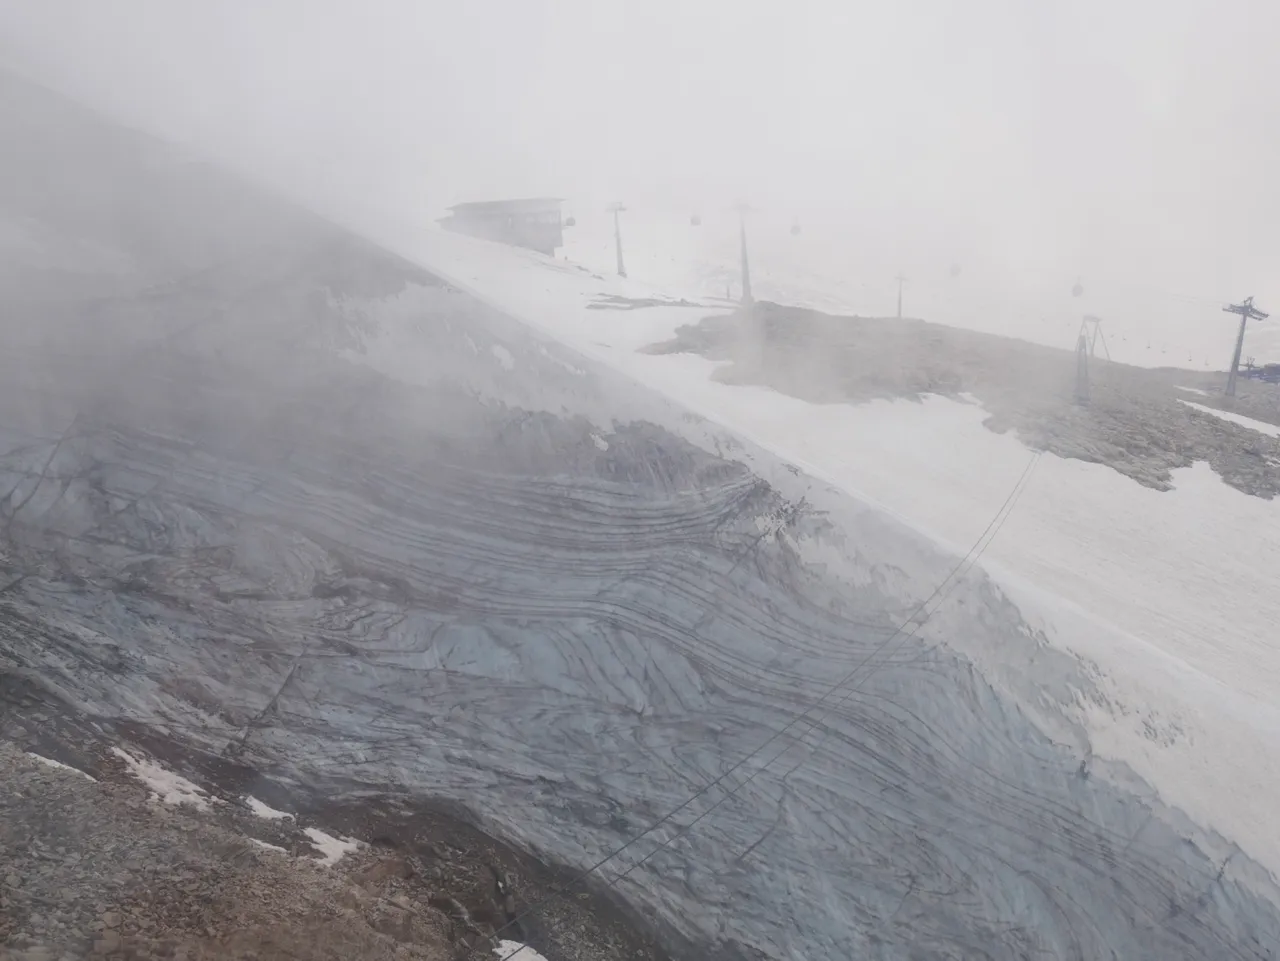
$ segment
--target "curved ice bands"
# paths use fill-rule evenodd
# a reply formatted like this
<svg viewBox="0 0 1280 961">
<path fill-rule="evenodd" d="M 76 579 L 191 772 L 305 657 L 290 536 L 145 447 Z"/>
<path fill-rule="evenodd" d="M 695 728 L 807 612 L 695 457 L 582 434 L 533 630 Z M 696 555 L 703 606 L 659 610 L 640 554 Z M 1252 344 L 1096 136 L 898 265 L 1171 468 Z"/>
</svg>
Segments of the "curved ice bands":
<svg viewBox="0 0 1280 961">
<path fill-rule="evenodd" d="M 4 215 L 44 259 L 5 259 L 4 287 L 20 323 L 0 323 L 0 671 L 107 723 L 131 721 L 294 780 L 305 789 L 355 797 L 384 789 L 455 799 L 473 808 L 491 830 L 574 866 L 589 863 L 686 799 L 813 704 L 834 678 L 865 662 L 848 690 L 732 777 L 732 797 L 715 789 L 600 873 L 608 881 L 648 856 L 617 888 L 677 945 L 704 956 L 915 959 L 1268 959 L 1280 943 L 1274 886 L 1244 854 L 1192 828 L 1132 779 L 1104 776 L 1046 735 L 937 636 L 888 638 L 955 560 L 867 509 L 832 522 L 712 451 L 736 442 L 702 427 L 706 450 L 676 433 L 682 414 L 662 406 L 407 265 L 225 181 L 172 162 L 140 139 L 119 152 L 72 151 L 11 115 L 3 116 L 24 150 L 3 153 Z M 155 188 L 165 202 L 129 209 L 128 231 L 95 214 L 115 180 L 36 161 L 46 153 L 124 167 L 141 190 L 151 181 L 142 157 L 173 175 Z M 1032 643 L 1016 609 L 979 575 L 962 579 L 947 628 Z M 429 387 L 408 387 L 349 359 L 392 323 L 411 324 L 421 350 L 402 360 L 432 371 Z M 55 116 L 93 143 L 92 123 L 66 111 Z M 714 804 L 688 835 L 650 852 Z"/>
<path fill-rule="evenodd" d="M 47 442 L 7 451 L 0 482 L 30 494 L 9 534 L 9 567 L 32 573 L 8 593 L 2 643 L 7 668 L 40 678 L 95 714 L 143 721 L 332 792 L 387 786 L 471 803 L 495 829 L 573 864 L 596 857 L 712 779 L 810 704 L 833 678 L 880 650 L 905 608 L 896 590 L 837 582 L 798 559 L 793 541 L 827 536 L 820 518 L 792 511 L 765 484 L 650 425 L 619 428 L 601 451 L 587 422 L 507 409 L 460 393 L 448 398 L 449 429 L 409 420 L 414 390 L 385 384 L 360 419 L 378 430 L 349 432 L 339 408 L 368 389 L 368 373 L 330 367 L 324 389 L 283 398 L 269 382 L 218 381 L 178 402 L 159 381 L 133 381 L 126 403 L 84 416 L 53 457 Z M 731 800 L 712 790 L 674 823 L 720 807 L 622 881 L 620 891 L 695 941 L 728 937 L 782 955 L 911 957 L 920 944 L 942 957 L 1264 958 L 1276 941 L 1275 911 L 1241 882 L 1243 864 L 1183 840 L 1170 813 L 1087 774 L 996 695 L 969 664 L 912 638 L 898 638 L 856 676 L 857 691 L 810 732 L 807 721 L 725 783 L 734 785 L 783 752 Z M 286 457 L 240 412 L 213 399 L 233 382 L 263 409 L 291 406 Z M 971 587 L 972 630 L 1017 632 L 1017 613 L 988 589 Z M 671 835 L 663 828 L 601 872 L 613 878 Z M 874 554 L 884 530 L 847 531 L 853 550 Z M 761 537 L 762 517 L 787 517 L 782 536 Z"/>
</svg>

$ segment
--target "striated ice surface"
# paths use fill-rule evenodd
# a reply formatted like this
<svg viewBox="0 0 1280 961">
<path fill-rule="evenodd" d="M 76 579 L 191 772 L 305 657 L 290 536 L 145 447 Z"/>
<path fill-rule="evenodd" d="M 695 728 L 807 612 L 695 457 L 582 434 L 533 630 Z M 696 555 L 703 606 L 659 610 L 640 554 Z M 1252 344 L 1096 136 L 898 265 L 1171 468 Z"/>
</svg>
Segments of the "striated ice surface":
<svg viewBox="0 0 1280 961">
<path fill-rule="evenodd" d="M 931 631 L 894 635 L 959 560 L 891 518 L 784 469 L 752 470 L 727 455 L 744 443 L 472 300 L 419 268 L 263 199 L 224 175 L 169 161 L 147 145 L 9 80 L 0 82 L 0 122 L 17 150 L 0 157 L 0 215 L 34 255 L 5 266 L 0 381 L 0 681 L 30 685 L 104 724 L 129 723 L 334 797 L 386 790 L 460 800 L 497 834 L 573 866 L 593 862 L 721 776 L 791 721 L 802 721 L 600 872 L 676 944 L 805 959 L 1258 959 L 1275 957 L 1280 929 L 1272 880 L 1240 850 L 1184 819 L 1133 774 L 1091 763 L 1067 722 L 1052 730 L 1042 719 L 1096 694 L 1087 672 L 1047 649 L 1034 713 Z M 945 632 L 972 632 L 1012 651 L 1041 643 L 1017 609 L 979 571 L 965 571 L 943 600 Z M 359 362 L 385 328 L 413 321 L 415 349 L 398 356 L 416 375 L 399 379 Z M 106 200 L 117 170 L 138 191 L 154 188 L 155 203 L 124 207 Z M 65 159 L 62 148 L 103 138 L 114 146 Z M 80 274 L 73 253 L 98 251 Z M 813 707 L 846 674 L 851 683 Z M 53 263 L 75 282 L 53 283 Z"/>
</svg>

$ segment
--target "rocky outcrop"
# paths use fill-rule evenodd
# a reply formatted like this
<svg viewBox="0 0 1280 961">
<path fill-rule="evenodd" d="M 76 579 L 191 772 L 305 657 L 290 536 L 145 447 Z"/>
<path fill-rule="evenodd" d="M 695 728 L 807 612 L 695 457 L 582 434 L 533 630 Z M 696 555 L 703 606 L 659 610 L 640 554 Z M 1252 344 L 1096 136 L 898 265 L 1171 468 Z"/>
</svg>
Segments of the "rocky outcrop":
<svg viewBox="0 0 1280 961">
<path fill-rule="evenodd" d="M 998 432 L 1014 430 L 1028 446 L 1062 456 L 1106 465 L 1150 488 L 1168 490 L 1172 471 L 1206 460 L 1226 483 L 1248 494 L 1271 500 L 1280 490 L 1280 439 L 1195 410 L 1179 401 L 1191 399 L 1280 424 L 1280 388 L 1259 382 L 1242 382 L 1239 402 L 1214 393 L 1201 397 L 1182 391 L 1180 387 L 1220 388 L 1223 375 L 1211 378 L 1188 371 L 1142 369 L 1095 359 L 1091 365 L 1088 405 L 1075 403 L 1076 360 L 1074 354 L 1025 342 L 917 321 L 838 317 L 761 302 L 749 312 L 687 325 L 669 342 L 649 347 L 651 353 L 695 352 L 714 359 L 732 361 L 716 370 L 715 379 L 734 384 L 759 384 L 816 403 L 859 402 L 880 398 L 917 398 L 925 394 L 976 397 L 991 414 L 987 425 Z"/>
<path fill-rule="evenodd" d="M 332 867 L 251 836 L 252 817 L 149 802 L 141 785 L 117 781 L 95 782 L 75 770 L 58 770 L 0 743 L 0 849 L 6 855 L 0 881 L 0 944 L 14 961 L 54 961 L 59 958 L 176 959 L 239 959 L 413 959 L 443 961 L 455 955 L 455 939 L 445 916 L 410 898 L 411 886 L 389 879 L 367 880 L 392 860 L 384 853 L 362 853 Z"/>
</svg>

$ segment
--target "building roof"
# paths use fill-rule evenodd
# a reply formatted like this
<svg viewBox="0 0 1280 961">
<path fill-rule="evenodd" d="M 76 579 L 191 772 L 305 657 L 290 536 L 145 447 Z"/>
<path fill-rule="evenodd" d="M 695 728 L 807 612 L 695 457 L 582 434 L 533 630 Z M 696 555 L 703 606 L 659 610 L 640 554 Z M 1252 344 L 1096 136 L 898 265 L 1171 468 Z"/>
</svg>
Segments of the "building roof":
<svg viewBox="0 0 1280 961">
<path fill-rule="evenodd" d="M 501 212 L 517 212 L 542 209 L 555 207 L 564 202 L 564 198 L 546 197 L 491 201 L 470 202 L 457 204 L 446 209 L 452 212 L 458 213 Z"/>
</svg>

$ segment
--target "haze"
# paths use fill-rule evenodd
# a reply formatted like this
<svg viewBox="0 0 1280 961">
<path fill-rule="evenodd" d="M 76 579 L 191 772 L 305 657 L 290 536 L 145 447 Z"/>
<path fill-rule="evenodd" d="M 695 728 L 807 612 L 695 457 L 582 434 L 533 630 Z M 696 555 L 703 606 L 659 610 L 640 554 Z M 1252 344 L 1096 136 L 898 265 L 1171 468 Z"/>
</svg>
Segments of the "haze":
<svg viewBox="0 0 1280 961">
<path fill-rule="evenodd" d="M 1194 302 L 1208 324 L 1221 324 L 1214 302 L 1255 294 L 1262 305 L 1280 293 L 1280 244 L 1273 230 L 1280 194 L 1269 167 L 1280 95 L 1264 74 L 1280 14 L 1271 5 L 1243 0 L 1059 4 L 942 0 L 856 5 L 812 0 L 784 5 L 672 0 L 476 0 L 463 4 L 378 0 L 359 4 L 304 0 L 222 3 L 185 0 L 2 0 L 3 61 L 27 75 L 275 184 L 336 217 L 429 223 L 447 204 L 470 199 L 552 192 L 589 211 L 619 197 L 636 209 L 723 211 L 743 197 L 764 211 L 851 238 L 849 248 L 878 247 L 908 271 L 924 262 L 985 264 L 991 284 L 1062 290 L 1076 278 L 1126 294 L 1111 309 L 1127 314 Z"/>
<path fill-rule="evenodd" d="M 1244 361 L 1280 359 L 1280 257 L 1276 257 L 1268 40 L 1280 14 L 1244 8 L 906 0 L 878 5 L 484 0 L 0 0 L 0 722 L 0 938 L 26 961 L 68 957 L 372 961 L 445 958 L 532 961 L 1026 961 L 1280 961 L 1280 524 L 1280 378 L 1256 364 L 1226 379 L 1241 320 L 1221 307 L 1251 295 L 1274 318 L 1248 328 Z M 446 233 L 434 223 L 451 203 L 555 193 L 565 204 L 528 207 Z M 1096 355 L 1078 336 L 1084 314 L 1102 318 Z M 607 208 L 621 199 L 625 261 Z"/>
</svg>

